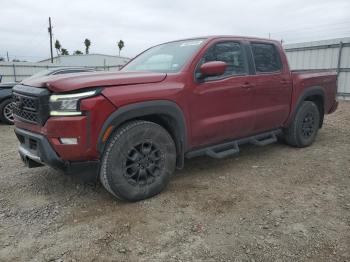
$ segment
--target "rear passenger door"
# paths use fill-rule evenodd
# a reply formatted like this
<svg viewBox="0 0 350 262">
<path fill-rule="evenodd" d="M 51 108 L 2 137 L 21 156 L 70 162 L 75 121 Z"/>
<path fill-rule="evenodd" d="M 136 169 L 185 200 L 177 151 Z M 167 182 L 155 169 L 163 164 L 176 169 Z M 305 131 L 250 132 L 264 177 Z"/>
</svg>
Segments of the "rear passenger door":
<svg viewBox="0 0 350 262">
<path fill-rule="evenodd" d="M 254 86 L 252 89 L 252 104 L 254 107 L 256 114 L 256 118 L 254 124 L 254 133 L 258 133 L 281 127 L 283 123 L 287 118 L 289 113 L 292 85 L 289 69 L 287 67 L 283 67 L 282 58 L 280 55 L 281 50 L 279 46 L 269 42 L 250 42 L 250 50 L 251 62 L 253 65 L 253 73 L 251 80 Z"/>
</svg>

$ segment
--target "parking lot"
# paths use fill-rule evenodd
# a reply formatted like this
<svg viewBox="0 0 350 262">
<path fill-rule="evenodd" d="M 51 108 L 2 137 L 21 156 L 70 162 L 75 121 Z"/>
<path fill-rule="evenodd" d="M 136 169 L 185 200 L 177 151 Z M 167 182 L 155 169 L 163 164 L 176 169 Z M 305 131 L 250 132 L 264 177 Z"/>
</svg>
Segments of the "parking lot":
<svg viewBox="0 0 350 262">
<path fill-rule="evenodd" d="M 283 144 L 275 144 L 264 147 L 244 146 L 240 155 L 222 160 L 199 158 L 187 161 L 184 170 L 177 171 L 165 192 L 151 199 L 136 203 L 126 203 L 114 199 L 99 185 L 83 184 L 47 167 L 28 169 L 22 164 L 17 154 L 17 143 L 12 127 L 0 124 L 0 261 L 213 261 L 350 261 L 350 102 L 342 102 L 337 112 L 326 117 L 325 124 L 313 146 L 303 149 L 296 149 Z"/>
</svg>

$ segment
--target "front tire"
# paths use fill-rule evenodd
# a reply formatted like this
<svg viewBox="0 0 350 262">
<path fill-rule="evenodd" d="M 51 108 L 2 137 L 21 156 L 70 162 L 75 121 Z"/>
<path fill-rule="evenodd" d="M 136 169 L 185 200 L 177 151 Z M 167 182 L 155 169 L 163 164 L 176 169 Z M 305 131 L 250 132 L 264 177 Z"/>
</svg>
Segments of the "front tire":
<svg viewBox="0 0 350 262">
<path fill-rule="evenodd" d="M 14 123 L 13 112 L 14 103 L 12 99 L 5 99 L 0 105 L 0 120 L 5 123 L 8 124 L 12 125 Z"/>
<path fill-rule="evenodd" d="M 116 131 L 111 137 L 106 145 L 106 148 L 102 158 L 100 177 L 101 182 L 108 192 L 117 198 L 133 202 L 149 198 L 161 192 L 166 186 L 170 177 L 175 170 L 176 158 L 176 150 L 174 142 L 169 133 L 161 126 L 152 122 L 136 120 L 125 124 Z"/>
<path fill-rule="evenodd" d="M 285 131 L 285 139 L 288 144 L 293 146 L 302 148 L 311 145 L 314 141 L 317 135 L 320 123 L 320 113 L 318 108 L 316 104 L 311 101 L 304 101 L 301 105 L 297 111 L 294 119 L 290 126 Z"/>
</svg>

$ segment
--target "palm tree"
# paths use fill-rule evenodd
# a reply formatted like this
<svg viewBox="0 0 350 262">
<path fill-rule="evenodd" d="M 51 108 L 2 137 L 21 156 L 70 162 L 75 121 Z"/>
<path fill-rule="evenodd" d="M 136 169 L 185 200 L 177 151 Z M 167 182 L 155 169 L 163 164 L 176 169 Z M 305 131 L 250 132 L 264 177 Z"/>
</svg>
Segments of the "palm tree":
<svg viewBox="0 0 350 262">
<path fill-rule="evenodd" d="M 118 43 L 119 53 L 119 57 L 120 55 L 121 50 L 124 48 L 124 41 L 122 40 L 121 39 Z"/>
<path fill-rule="evenodd" d="M 63 48 L 61 48 L 61 55 L 69 55 L 69 53 L 67 49 Z"/>
<path fill-rule="evenodd" d="M 91 41 L 89 39 L 85 39 L 84 43 L 85 47 L 85 53 L 88 54 L 89 54 L 89 49 L 91 45 Z"/>
<path fill-rule="evenodd" d="M 57 39 L 55 42 L 55 47 L 57 54 L 58 56 L 61 50 L 61 45 L 59 41 Z"/>
<path fill-rule="evenodd" d="M 74 51 L 73 55 L 82 55 L 83 53 L 83 52 L 79 50 L 75 50 L 77 51 Z"/>
</svg>

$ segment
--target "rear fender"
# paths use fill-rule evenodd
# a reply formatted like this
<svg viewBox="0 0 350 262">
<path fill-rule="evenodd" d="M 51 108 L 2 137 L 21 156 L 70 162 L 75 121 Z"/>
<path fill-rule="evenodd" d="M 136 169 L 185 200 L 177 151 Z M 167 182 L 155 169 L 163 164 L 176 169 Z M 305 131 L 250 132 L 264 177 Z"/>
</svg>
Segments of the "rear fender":
<svg viewBox="0 0 350 262">
<path fill-rule="evenodd" d="M 314 96 L 318 96 L 322 97 L 323 101 L 323 108 L 325 108 L 325 92 L 323 88 L 319 86 L 313 86 L 307 88 L 300 94 L 298 99 L 296 100 L 297 102 L 292 105 L 292 109 L 290 114 L 287 120 L 284 125 L 284 127 L 288 127 L 291 123 L 293 120 L 298 109 L 304 101 L 309 100 L 307 99 Z M 323 115 L 319 117 L 321 117 L 321 121 L 320 125 L 322 126 L 323 119 Z"/>
</svg>

